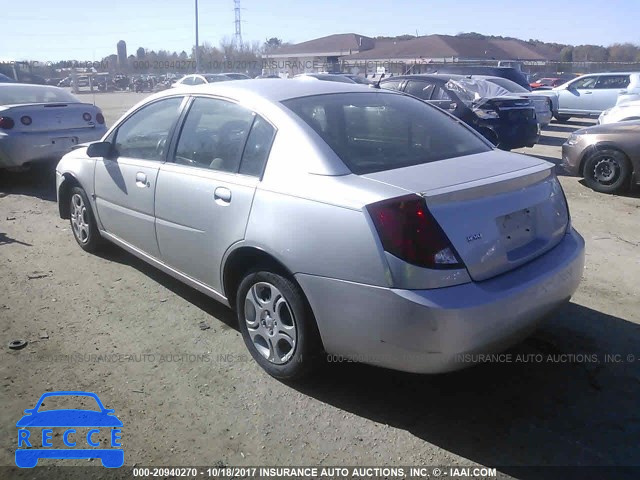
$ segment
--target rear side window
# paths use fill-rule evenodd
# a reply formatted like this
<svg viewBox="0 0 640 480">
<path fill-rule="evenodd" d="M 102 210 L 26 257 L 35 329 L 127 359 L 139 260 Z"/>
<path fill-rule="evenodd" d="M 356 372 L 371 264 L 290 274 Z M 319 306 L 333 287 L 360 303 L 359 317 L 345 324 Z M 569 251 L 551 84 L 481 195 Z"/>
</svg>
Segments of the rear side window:
<svg viewBox="0 0 640 480">
<path fill-rule="evenodd" d="M 208 98 L 196 98 L 190 108 L 180 134 L 174 161 L 175 163 L 232 173 L 238 172 L 244 146 L 255 115 L 253 112 L 237 104 L 223 100 Z"/>
<path fill-rule="evenodd" d="M 424 100 L 429 100 L 436 85 L 422 81 L 415 81 L 411 80 L 413 81 L 409 81 L 404 91 L 409 94 Z"/>
<path fill-rule="evenodd" d="M 597 89 L 623 89 L 629 87 L 630 80 L 629 75 L 613 75 L 611 76 L 600 76 L 598 81 L 595 87 Z"/>
<path fill-rule="evenodd" d="M 269 154 L 275 133 L 274 127 L 261 117 L 256 116 L 250 133 L 245 146 L 239 173 L 259 177 L 261 176 Z"/>
<path fill-rule="evenodd" d="M 282 102 L 300 117 L 329 145 L 354 174 L 363 174 L 393 169 L 488 151 L 488 145 L 468 129 L 434 107 L 408 96 L 379 92 L 366 92 L 320 95 L 287 100 Z"/>
</svg>

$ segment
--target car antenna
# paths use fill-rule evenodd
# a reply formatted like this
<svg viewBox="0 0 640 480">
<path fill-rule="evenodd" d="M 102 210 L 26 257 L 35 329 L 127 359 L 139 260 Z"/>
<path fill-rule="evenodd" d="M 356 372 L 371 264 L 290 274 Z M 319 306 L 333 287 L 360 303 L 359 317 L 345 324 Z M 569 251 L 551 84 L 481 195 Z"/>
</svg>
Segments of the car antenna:
<svg viewBox="0 0 640 480">
<path fill-rule="evenodd" d="M 380 89 L 380 83 L 383 78 L 384 78 L 385 74 L 386 73 L 382 73 L 380 77 L 374 86 L 374 88 Z"/>
</svg>

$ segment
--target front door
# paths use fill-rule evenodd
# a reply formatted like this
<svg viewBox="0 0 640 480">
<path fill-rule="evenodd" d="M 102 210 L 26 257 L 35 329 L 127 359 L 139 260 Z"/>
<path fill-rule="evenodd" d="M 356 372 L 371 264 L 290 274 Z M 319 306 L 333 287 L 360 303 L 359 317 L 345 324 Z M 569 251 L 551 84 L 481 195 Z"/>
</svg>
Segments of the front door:
<svg viewBox="0 0 640 480">
<path fill-rule="evenodd" d="M 593 110 L 594 89 L 598 80 L 598 76 L 590 76 L 580 78 L 570 83 L 567 88 L 559 91 L 558 100 L 558 109 L 560 113 L 568 113 L 583 114 L 588 113 Z"/>
<path fill-rule="evenodd" d="M 156 192 L 156 231 L 161 257 L 167 265 L 221 293 L 221 264 L 224 254 L 231 245 L 243 239 L 256 187 L 259 182 L 275 131 L 273 127 L 261 117 L 236 103 L 211 97 L 196 97 L 190 107 L 175 148 L 168 162 L 160 167 Z"/>
<path fill-rule="evenodd" d="M 95 189 L 97 213 L 103 228 L 109 233 L 132 246 L 154 257 L 159 257 L 155 231 L 154 206 L 154 197 L 159 167 L 164 160 L 169 137 L 178 118 L 183 97 L 172 97 L 154 102 L 138 110 L 125 120 L 116 130 L 110 141 L 115 145 L 113 158 L 97 159 L 95 171 Z"/>
</svg>

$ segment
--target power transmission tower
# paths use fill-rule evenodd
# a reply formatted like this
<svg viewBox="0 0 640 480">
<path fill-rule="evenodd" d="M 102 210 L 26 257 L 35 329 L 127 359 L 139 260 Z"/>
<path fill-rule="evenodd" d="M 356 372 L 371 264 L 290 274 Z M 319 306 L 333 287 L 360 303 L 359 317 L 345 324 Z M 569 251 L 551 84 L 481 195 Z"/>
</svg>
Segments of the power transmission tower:
<svg viewBox="0 0 640 480">
<path fill-rule="evenodd" d="M 243 45 L 242 41 L 241 26 L 241 11 L 240 0 L 234 0 L 235 22 L 235 40 L 237 48 L 241 49 Z"/>
</svg>

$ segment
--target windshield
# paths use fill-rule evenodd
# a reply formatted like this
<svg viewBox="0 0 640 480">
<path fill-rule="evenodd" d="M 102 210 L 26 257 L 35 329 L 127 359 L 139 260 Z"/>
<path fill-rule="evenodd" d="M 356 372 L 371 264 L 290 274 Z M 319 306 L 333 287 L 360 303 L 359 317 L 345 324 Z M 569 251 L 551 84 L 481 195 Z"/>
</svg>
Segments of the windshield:
<svg viewBox="0 0 640 480">
<path fill-rule="evenodd" d="M 305 121 L 334 151 L 354 174 L 364 174 L 431 162 L 483 152 L 490 149 L 486 143 L 456 120 L 432 106 L 408 96 L 378 92 L 363 92 L 320 95 L 288 100 L 283 103 Z"/>
<path fill-rule="evenodd" d="M 507 90 L 512 93 L 529 93 L 529 91 L 523 87 L 512 81 L 504 78 L 498 77 L 493 78 L 486 78 L 487 81 L 495 84 Z"/>
<path fill-rule="evenodd" d="M 47 87 L 34 85 L 12 84 L 3 84 L 0 88 L 0 105 L 24 104 L 35 103 L 79 103 L 79 100 L 70 93 L 56 87 Z"/>
</svg>

